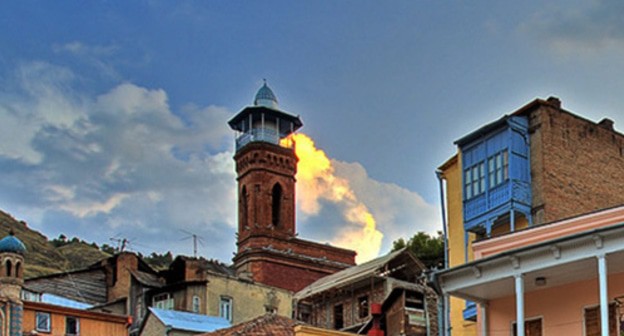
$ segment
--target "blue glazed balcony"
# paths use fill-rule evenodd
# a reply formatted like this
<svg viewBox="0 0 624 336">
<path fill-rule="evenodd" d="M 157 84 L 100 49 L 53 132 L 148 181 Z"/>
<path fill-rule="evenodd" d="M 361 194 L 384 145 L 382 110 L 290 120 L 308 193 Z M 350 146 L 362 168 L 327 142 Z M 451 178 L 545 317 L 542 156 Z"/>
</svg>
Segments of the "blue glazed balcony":
<svg viewBox="0 0 624 336">
<path fill-rule="evenodd" d="M 474 197 L 464 203 L 464 207 L 465 229 L 470 231 L 480 224 L 484 222 L 481 217 L 487 214 L 491 214 L 495 216 L 511 211 L 513 208 L 524 205 L 528 207 L 531 201 L 531 194 L 530 185 L 527 181 L 513 180 L 507 180 L 501 184 L 476 197 Z"/>
<path fill-rule="evenodd" d="M 515 214 L 522 214 L 531 225 L 530 151 L 527 118 L 519 116 L 506 116 L 488 125 L 457 141 L 462 154 L 463 190 L 464 200 L 463 204 L 464 226 L 466 231 L 490 235 L 492 228 L 506 218 L 510 219 L 510 229 L 515 230 Z"/>
</svg>

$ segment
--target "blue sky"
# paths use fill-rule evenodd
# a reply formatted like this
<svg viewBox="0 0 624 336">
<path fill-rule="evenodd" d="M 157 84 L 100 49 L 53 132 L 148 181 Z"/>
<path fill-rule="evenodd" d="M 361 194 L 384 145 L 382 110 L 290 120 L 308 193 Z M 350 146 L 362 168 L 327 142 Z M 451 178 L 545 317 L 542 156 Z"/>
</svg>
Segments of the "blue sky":
<svg viewBox="0 0 624 336">
<path fill-rule="evenodd" d="M 624 122 L 624 5 L 618 1 L 547 1 L 500 2 L 488 1 L 395 1 L 388 3 L 369 1 L 210 1 L 151 1 L 50 2 L 36 1 L 5 2 L 0 7 L 0 208 L 53 238 L 62 233 L 101 243 L 111 243 L 110 237 L 127 237 L 135 250 L 192 254 L 188 231 L 204 237 L 199 254 L 229 262 L 233 253 L 236 209 L 232 135 L 225 122 L 251 101 L 265 77 L 286 111 L 302 116 L 303 129 L 333 161 L 337 175 L 348 180 L 357 197 L 373 214 L 384 237 L 381 253 L 388 251 L 393 239 L 440 228 L 439 198 L 434 169 L 454 153 L 453 140 L 539 97 L 559 96 L 565 108 L 596 121 L 607 115 L 619 125 Z M 345 223 L 340 206 L 326 200 L 318 214 L 298 213 L 299 236 L 333 243 Z"/>
</svg>

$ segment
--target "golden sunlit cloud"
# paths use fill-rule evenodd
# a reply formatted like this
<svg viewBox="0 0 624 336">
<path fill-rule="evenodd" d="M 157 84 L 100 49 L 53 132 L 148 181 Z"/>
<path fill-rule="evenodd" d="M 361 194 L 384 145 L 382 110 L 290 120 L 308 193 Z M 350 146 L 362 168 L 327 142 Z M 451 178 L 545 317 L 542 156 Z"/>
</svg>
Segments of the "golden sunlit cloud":
<svg viewBox="0 0 624 336">
<path fill-rule="evenodd" d="M 357 252 L 356 262 L 361 263 L 377 257 L 381 248 L 383 234 L 376 229 L 376 222 L 366 205 L 359 201 L 350 186 L 348 180 L 335 176 L 333 167 L 330 160 L 322 150 L 317 149 L 312 139 L 304 134 L 298 133 L 290 136 L 286 141 L 294 141 L 296 154 L 299 159 L 297 167 L 297 204 L 303 212 L 309 215 L 317 215 L 321 207 L 318 200 L 325 200 L 337 204 L 343 211 L 343 216 L 346 221 L 354 225 L 348 226 L 340 232 L 340 236 L 333 238 L 332 243 L 338 246 L 351 249 Z"/>
</svg>

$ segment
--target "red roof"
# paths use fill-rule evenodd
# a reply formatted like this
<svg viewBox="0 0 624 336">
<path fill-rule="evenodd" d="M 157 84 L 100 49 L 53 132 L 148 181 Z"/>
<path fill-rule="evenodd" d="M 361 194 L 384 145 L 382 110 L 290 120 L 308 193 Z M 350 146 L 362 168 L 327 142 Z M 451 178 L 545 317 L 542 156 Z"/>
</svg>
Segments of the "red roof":
<svg viewBox="0 0 624 336">
<path fill-rule="evenodd" d="M 273 314 L 267 314 L 252 320 L 238 324 L 232 327 L 218 330 L 216 331 L 203 334 L 196 336 L 237 336 L 241 335 L 254 336 L 294 336 L 294 327 L 304 323 L 289 318 Z"/>
</svg>

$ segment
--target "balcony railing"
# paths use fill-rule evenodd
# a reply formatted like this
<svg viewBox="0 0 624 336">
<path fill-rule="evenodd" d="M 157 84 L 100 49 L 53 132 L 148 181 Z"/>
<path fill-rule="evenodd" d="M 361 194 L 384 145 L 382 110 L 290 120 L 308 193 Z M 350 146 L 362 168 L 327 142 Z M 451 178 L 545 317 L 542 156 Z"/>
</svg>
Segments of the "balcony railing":
<svg viewBox="0 0 624 336">
<path fill-rule="evenodd" d="M 281 139 L 277 131 L 273 129 L 253 129 L 249 132 L 246 132 L 241 134 L 236 140 L 236 149 L 237 151 L 242 148 L 246 145 L 252 142 L 265 142 L 278 145 L 287 148 L 292 148 L 293 146 L 292 141 L 289 141 Z"/>
</svg>

